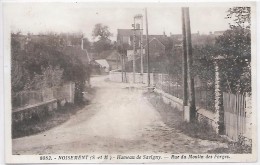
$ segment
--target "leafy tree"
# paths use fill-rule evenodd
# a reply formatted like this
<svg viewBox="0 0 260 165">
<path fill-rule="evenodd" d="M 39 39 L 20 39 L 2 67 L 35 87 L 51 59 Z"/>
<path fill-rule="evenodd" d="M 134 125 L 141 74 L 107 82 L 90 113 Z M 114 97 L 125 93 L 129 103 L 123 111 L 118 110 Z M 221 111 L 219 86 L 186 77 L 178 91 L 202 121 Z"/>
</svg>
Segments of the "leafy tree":
<svg viewBox="0 0 260 165">
<path fill-rule="evenodd" d="M 100 40 L 99 40 L 93 43 L 94 50 L 99 53 L 103 52 L 101 51 L 110 50 L 111 49 L 111 45 L 110 41 L 106 40 L 102 40 L 104 39 Z"/>
<path fill-rule="evenodd" d="M 100 23 L 96 24 L 92 32 L 92 35 L 94 39 L 98 38 L 98 40 L 105 40 L 109 39 L 112 35 L 113 34 L 109 31 L 109 27 Z"/>
<path fill-rule="evenodd" d="M 64 82 L 68 81 L 72 81 L 76 83 L 76 90 L 78 87 L 84 86 L 85 81 L 89 79 L 91 70 L 89 65 L 83 64 L 82 60 L 71 50 L 71 54 L 66 54 L 62 51 L 63 49 L 62 45 L 51 44 L 47 41 L 58 41 L 56 40 L 52 40 L 60 37 L 46 36 L 34 36 L 34 38 L 26 43 L 23 49 L 21 45 L 24 41 L 19 38 L 25 38 L 28 36 L 21 36 L 12 34 L 11 43 L 11 50 L 12 68 L 11 72 L 12 82 L 12 95 L 20 91 L 25 90 L 31 90 L 40 89 L 46 87 L 50 87 L 59 85 Z M 84 89 L 80 88 L 74 96 L 82 94 L 82 90 Z"/>
<path fill-rule="evenodd" d="M 109 30 L 109 27 L 100 23 L 96 24 L 92 32 L 93 39 L 98 39 L 93 45 L 96 52 L 100 53 L 105 50 L 109 50 L 111 47 L 111 45 L 112 47 L 111 42 L 109 38 L 113 35 L 112 34 Z"/>
<path fill-rule="evenodd" d="M 210 45 L 200 46 L 194 47 L 194 55 L 195 59 L 199 59 L 200 63 L 194 66 L 194 72 L 201 78 L 207 79 L 211 81 L 214 80 L 214 75 L 212 72 L 214 68 L 207 64 L 219 55 L 225 58 L 220 61 L 220 71 L 222 79 L 222 83 L 223 91 L 234 93 L 238 93 L 251 92 L 251 64 L 250 66 L 251 58 L 251 48 L 250 15 L 250 8 L 246 7 L 235 7 L 228 10 L 227 19 L 232 19 L 234 23 L 230 24 L 230 28 L 217 38 L 214 45 Z"/>
<path fill-rule="evenodd" d="M 251 23 L 251 8 L 249 7 L 232 7 L 234 8 L 229 8 L 228 13 L 226 18 L 231 19 L 232 19 L 232 23 L 230 23 L 230 28 L 232 29 L 234 27 L 238 27 L 246 29 L 250 29 Z"/>
<path fill-rule="evenodd" d="M 126 57 L 127 53 L 127 50 L 130 49 L 131 46 L 127 43 L 118 44 L 117 42 L 117 49 L 120 54 L 124 54 Z"/>
</svg>

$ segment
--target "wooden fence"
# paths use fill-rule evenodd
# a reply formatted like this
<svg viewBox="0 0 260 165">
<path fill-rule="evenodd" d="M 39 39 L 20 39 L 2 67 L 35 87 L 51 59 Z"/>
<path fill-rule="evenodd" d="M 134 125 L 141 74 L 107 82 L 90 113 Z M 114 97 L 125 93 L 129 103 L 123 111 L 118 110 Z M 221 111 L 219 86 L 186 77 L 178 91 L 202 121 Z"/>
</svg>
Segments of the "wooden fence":
<svg viewBox="0 0 260 165">
<path fill-rule="evenodd" d="M 246 102 L 245 95 L 237 94 L 225 93 L 224 91 L 223 96 L 224 118 L 225 132 L 228 137 L 235 141 L 239 141 L 239 137 L 243 136 L 246 132 L 246 114 L 247 116 L 245 109 L 246 111 Z"/>
</svg>

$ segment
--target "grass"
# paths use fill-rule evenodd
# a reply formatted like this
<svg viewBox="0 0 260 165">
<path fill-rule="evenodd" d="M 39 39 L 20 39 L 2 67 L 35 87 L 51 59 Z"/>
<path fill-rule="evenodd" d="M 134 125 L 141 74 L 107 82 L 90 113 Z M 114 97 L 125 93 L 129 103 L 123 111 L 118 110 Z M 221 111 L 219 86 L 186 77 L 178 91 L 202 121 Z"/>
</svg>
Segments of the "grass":
<svg viewBox="0 0 260 165">
<path fill-rule="evenodd" d="M 209 154 L 213 153 L 224 154 L 231 154 L 229 153 L 236 154 L 248 154 L 252 153 L 252 146 L 245 145 L 241 145 L 240 142 L 229 142 L 228 144 L 228 148 L 218 148 L 211 150 L 208 151 Z"/>
<path fill-rule="evenodd" d="M 194 122 L 192 123 L 183 121 L 183 112 L 175 108 L 175 109 L 170 105 L 163 102 L 162 98 L 159 94 L 155 93 L 151 93 L 149 94 L 147 93 L 145 94 L 150 102 L 156 109 L 159 112 L 165 123 L 168 126 L 179 130 L 185 134 L 191 137 L 197 138 L 205 140 L 216 141 L 224 141 L 224 140 L 221 136 L 217 135 L 213 129 L 208 125 L 204 122 L 200 123 L 201 122 Z"/>
<path fill-rule="evenodd" d="M 179 124 L 178 124 L 176 128 L 180 130 L 185 134 L 191 137 L 198 138 L 203 140 L 216 141 L 227 142 L 227 140 L 223 138 L 219 135 L 215 133 L 215 132 L 207 123 L 203 122 L 203 123 L 195 121 L 196 122 L 182 122 Z"/>
<path fill-rule="evenodd" d="M 224 143 L 228 143 L 228 148 L 217 148 L 213 150 L 209 150 L 208 153 L 229 153 L 235 154 L 250 153 L 252 152 L 252 148 L 251 146 L 243 145 L 242 142 L 231 142 L 229 141 L 225 138 L 215 133 L 215 131 L 205 122 L 198 122 L 198 121 L 191 123 L 183 121 L 183 114 L 180 110 L 172 108 L 171 105 L 164 103 L 162 98 L 159 94 L 155 93 L 148 93 L 148 92 L 144 94 L 148 99 L 149 101 L 155 108 L 160 114 L 165 124 L 170 127 L 173 128 L 180 130 L 183 133 L 191 137 L 200 139 L 204 140 L 215 141 L 219 141 Z"/>
</svg>

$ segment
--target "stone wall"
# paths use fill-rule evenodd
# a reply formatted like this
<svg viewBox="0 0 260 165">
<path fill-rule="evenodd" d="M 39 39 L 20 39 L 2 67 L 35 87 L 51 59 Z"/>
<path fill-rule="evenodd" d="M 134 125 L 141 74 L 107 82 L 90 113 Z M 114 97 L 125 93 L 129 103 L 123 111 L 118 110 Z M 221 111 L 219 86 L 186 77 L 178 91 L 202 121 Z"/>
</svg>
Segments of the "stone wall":
<svg viewBox="0 0 260 165">
<path fill-rule="evenodd" d="M 48 88 L 41 90 L 42 97 L 41 102 L 31 102 L 30 99 L 34 99 L 34 97 L 28 99 L 30 104 L 25 104 L 21 106 L 17 107 L 12 108 L 12 121 L 16 123 L 31 119 L 35 116 L 42 117 L 48 113 L 57 109 L 59 102 L 59 105 L 64 106 L 66 102 L 70 103 L 74 103 L 75 84 L 71 82 L 58 87 Z"/>
</svg>

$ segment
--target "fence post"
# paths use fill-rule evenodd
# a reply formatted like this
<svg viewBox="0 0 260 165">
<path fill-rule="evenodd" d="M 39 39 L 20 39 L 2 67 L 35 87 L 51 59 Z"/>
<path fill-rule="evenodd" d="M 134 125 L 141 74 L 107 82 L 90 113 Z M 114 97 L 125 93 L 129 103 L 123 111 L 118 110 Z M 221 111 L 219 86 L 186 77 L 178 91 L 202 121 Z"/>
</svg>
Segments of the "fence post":
<svg viewBox="0 0 260 165">
<path fill-rule="evenodd" d="M 246 119 L 245 124 L 245 135 L 243 135 L 249 139 L 252 139 L 252 108 L 251 97 L 248 92 L 247 94 L 246 92 L 245 97 L 245 121 Z"/>
<path fill-rule="evenodd" d="M 217 61 L 217 60 L 214 61 L 215 77 L 215 123 L 217 123 L 217 125 L 215 127 L 217 133 L 219 134 L 223 134 L 224 132 L 224 117 L 223 100 L 223 92 L 221 90 L 221 80 L 219 70 L 219 65 Z"/>
</svg>

